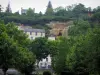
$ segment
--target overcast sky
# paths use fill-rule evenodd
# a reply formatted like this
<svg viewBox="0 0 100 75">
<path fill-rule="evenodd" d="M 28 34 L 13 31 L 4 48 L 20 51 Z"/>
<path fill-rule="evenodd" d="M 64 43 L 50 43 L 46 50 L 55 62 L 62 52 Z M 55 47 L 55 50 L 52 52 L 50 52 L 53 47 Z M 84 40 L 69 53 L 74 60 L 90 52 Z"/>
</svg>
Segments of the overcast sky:
<svg viewBox="0 0 100 75">
<path fill-rule="evenodd" d="M 39 12 L 40 11 L 44 12 L 46 10 L 46 6 L 47 6 L 49 0 L 10 0 L 11 5 L 11 8 L 13 12 L 15 12 L 19 10 L 20 12 L 21 8 L 22 7 L 26 9 L 30 7 L 33 8 L 35 8 L 35 12 Z M 53 8 L 55 8 L 59 6 L 65 6 L 63 7 L 70 5 L 78 3 L 82 3 L 83 4 L 87 7 L 91 7 L 94 8 L 98 6 L 100 6 L 100 0 L 51 0 Z M 9 1 L 9 0 L 0 0 L 0 3 L 4 8 L 5 9 Z"/>
</svg>

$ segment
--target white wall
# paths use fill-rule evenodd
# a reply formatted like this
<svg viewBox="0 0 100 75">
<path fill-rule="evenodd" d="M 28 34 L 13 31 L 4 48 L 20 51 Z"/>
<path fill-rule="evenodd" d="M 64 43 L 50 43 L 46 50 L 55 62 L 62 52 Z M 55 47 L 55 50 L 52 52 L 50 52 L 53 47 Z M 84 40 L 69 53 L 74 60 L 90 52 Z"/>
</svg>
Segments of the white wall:
<svg viewBox="0 0 100 75">
<path fill-rule="evenodd" d="M 55 37 L 48 37 L 48 40 L 55 40 Z"/>
<path fill-rule="evenodd" d="M 45 37 L 45 33 L 37 32 L 37 36 L 35 31 L 34 33 L 33 31 L 30 35 L 30 32 L 26 32 L 26 34 L 30 37 L 28 38 L 33 40 L 38 37 Z"/>
<path fill-rule="evenodd" d="M 47 66 L 51 66 L 51 58 L 49 54 L 47 58 L 48 58 L 48 60 L 47 62 L 45 57 L 45 59 L 41 59 L 43 60 L 39 62 L 39 68 L 41 68 L 45 67 L 45 69 L 46 69 L 50 68 Z M 46 65 L 45 66 L 45 64 L 46 64 Z"/>
</svg>

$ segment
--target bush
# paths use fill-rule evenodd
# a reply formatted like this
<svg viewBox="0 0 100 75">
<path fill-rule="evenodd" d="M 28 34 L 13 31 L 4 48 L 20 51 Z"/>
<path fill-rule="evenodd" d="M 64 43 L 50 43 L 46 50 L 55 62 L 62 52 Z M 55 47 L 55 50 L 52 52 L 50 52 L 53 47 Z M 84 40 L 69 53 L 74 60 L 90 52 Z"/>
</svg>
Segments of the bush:
<svg viewBox="0 0 100 75">
<path fill-rule="evenodd" d="M 51 75 L 51 72 L 49 71 L 45 71 L 44 70 L 43 75 Z"/>
</svg>

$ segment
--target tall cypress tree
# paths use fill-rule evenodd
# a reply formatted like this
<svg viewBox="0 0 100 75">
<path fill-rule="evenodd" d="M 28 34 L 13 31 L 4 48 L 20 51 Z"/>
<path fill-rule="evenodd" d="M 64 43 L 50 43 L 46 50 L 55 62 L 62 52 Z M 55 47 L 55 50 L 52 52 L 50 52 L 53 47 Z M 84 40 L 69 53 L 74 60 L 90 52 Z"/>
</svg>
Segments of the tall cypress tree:
<svg viewBox="0 0 100 75">
<path fill-rule="evenodd" d="M 1 13 L 3 8 L 2 5 L 0 5 L 0 11 Z"/>
<path fill-rule="evenodd" d="M 45 14 L 48 15 L 53 15 L 53 9 L 51 1 L 49 1 L 47 7 Z"/>
<path fill-rule="evenodd" d="M 10 2 L 9 2 L 7 7 L 6 8 L 6 12 L 11 13 L 12 13 L 11 7 L 10 6 Z"/>
</svg>

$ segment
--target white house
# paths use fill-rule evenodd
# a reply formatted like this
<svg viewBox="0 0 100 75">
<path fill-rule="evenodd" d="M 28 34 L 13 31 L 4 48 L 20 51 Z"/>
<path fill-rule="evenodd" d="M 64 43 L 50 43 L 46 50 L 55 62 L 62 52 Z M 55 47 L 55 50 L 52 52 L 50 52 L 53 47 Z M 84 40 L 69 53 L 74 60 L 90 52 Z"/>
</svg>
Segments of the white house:
<svg viewBox="0 0 100 75">
<path fill-rule="evenodd" d="M 24 29 L 24 31 L 29 37 L 29 39 L 34 40 L 36 38 L 41 37 L 45 37 L 45 30 L 41 29 Z"/>
<path fill-rule="evenodd" d="M 41 59 L 43 60 L 39 62 L 39 68 L 42 69 L 50 69 L 51 67 L 51 58 L 49 54 L 48 57 L 44 59 Z"/>
<path fill-rule="evenodd" d="M 33 28 L 29 26 L 25 26 L 21 25 L 23 26 L 18 26 L 18 29 L 21 30 L 22 30 L 28 35 L 29 39 L 33 40 L 38 37 L 45 37 L 45 30 L 43 29 L 33 29 Z"/>
<path fill-rule="evenodd" d="M 22 25 L 17 27 L 19 28 L 17 29 L 22 30 L 28 35 L 29 39 L 33 40 L 38 37 L 45 37 L 45 30 L 43 29 L 33 29 L 33 28 L 29 26 L 24 26 Z M 51 67 L 51 58 L 49 54 L 48 57 L 44 59 L 41 60 L 43 61 L 40 61 L 38 65 L 41 70 L 41 68 L 48 69 Z M 53 37 L 49 37 L 49 40 L 55 40 L 55 38 Z M 37 65 L 37 64 L 36 63 L 36 65 Z"/>
</svg>

